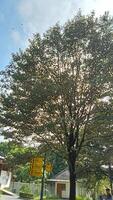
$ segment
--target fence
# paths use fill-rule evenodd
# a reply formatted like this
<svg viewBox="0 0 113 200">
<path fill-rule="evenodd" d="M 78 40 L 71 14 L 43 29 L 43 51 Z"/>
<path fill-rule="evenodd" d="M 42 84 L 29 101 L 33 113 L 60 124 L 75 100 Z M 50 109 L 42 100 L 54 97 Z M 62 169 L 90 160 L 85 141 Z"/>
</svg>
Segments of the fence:
<svg viewBox="0 0 113 200">
<path fill-rule="evenodd" d="M 28 183 L 18 182 L 11 182 L 10 186 L 9 190 L 10 188 L 10 191 L 15 192 L 13 193 L 19 194 L 19 192 L 22 186 L 27 186 L 31 189 L 30 190 L 33 194 L 40 195 L 41 187 L 41 182 L 39 182 L 41 181 L 37 182 L 37 184 L 33 182 Z M 44 194 L 50 196 L 55 195 L 54 189 L 54 185 L 52 184 L 45 184 L 44 190 Z"/>
</svg>

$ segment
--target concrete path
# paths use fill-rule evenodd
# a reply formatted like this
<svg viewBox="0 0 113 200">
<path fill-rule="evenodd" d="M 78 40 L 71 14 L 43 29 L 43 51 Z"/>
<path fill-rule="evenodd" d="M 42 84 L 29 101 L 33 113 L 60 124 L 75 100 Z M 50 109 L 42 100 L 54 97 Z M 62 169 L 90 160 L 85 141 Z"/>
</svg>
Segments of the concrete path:
<svg viewBox="0 0 113 200">
<path fill-rule="evenodd" d="M 15 195 L 16 196 L 2 195 L 0 196 L 0 200 L 17 200 L 17 199 L 20 200 L 18 197 L 18 196 Z M 22 200 L 22 199 L 21 200 Z"/>
</svg>

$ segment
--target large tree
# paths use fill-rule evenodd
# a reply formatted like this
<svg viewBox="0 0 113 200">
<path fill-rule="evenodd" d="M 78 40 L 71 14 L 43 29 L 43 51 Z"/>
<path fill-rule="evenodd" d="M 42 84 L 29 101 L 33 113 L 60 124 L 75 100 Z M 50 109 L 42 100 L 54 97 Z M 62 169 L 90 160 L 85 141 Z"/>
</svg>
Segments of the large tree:
<svg viewBox="0 0 113 200">
<path fill-rule="evenodd" d="M 2 103 L 1 108 L 1 126 L 7 127 L 4 132 L 7 136 L 17 140 L 22 140 L 30 136 L 34 142 L 45 142 L 58 153 L 59 149 L 62 156 L 63 154 L 68 163 L 70 175 L 70 200 L 74 200 L 76 193 L 76 163 L 79 157 L 80 152 L 83 145 L 89 136 L 91 131 L 90 127 L 91 122 L 94 118 L 97 106 L 100 100 L 106 96 L 110 95 L 110 91 L 113 69 L 113 20 L 106 12 L 104 16 L 97 19 L 94 15 L 94 13 L 88 16 L 83 16 L 80 12 L 75 18 L 68 22 L 62 27 L 57 24 L 45 33 L 42 38 L 39 34 L 34 36 L 34 39 L 30 41 L 29 47 L 23 52 L 21 51 L 15 55 L 13 55 L 12 61 L 2 78 L 5 76 L 5 84 L 2 83 L 3 90 L 1 99 Z"/>
<path fill-rule="evenodd" d="M 113 173 L 113 171 L 111 165 L 113 165 L 113 114 L 113 100 L 107 97 L 108 98 L 102 99 L 101 100 L 96 107 L 95 112 L 95 114 L 89 124 L 89 128 L 87 129 L 91 130 L 87 136 L 87 140 L 85 140 L 84 144 L 84 148 L 82 147 L 79 159 L 80 166 L 78 166 L 78 172 L 82 174 L 82 177 L 86 178 L 87 185 L 94 188 L 94 183 L 98 190 L 98 187 L 100 180 L 106 177 L 109 180 L 110 184 L 109 184 L 112 189 Z"/>
</svg>

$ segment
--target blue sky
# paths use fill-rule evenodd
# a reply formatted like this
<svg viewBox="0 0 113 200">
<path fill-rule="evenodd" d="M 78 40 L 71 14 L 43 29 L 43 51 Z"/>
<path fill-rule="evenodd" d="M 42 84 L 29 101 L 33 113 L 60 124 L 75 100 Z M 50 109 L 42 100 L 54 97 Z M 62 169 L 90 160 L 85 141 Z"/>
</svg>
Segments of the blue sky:
<svg viewBox="0 0 113 200">
<path fill-rule="evenodd" d="M 113 14 L 113 0 L 4 0 L 0 0 L 0 45 L 1 49 L 0 54 L 0 69 L 2 69 L 9 64 L 9 63 L 11 59 L 11 54 L 16 52 L 20 49 L 18 48 L 24 49 L 28 44 L 28 38 L 32 37 L 34 33 L 38 32 L 42 34 L 44 32 L 51 26 L 55 24 L 56 22 L 65 23 L 66 20 L 74 16 L 74 15 L 80 7 L 84 13 L 89 13 L 92 9 L 96 10 L 97 15 L 101 14 L 106 10 L 110 11 L 111 14 Z"/>
</svg>

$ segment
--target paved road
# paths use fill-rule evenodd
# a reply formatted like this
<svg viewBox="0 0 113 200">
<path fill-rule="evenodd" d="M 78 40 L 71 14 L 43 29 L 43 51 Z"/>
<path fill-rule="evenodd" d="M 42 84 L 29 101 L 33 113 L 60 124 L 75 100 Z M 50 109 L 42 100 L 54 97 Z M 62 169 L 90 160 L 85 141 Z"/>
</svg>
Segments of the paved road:
<svg viewBox="0 0 113 200">
<path fill-rule="evenodd" d="M 1 195 L 0 198 L 0 200 L 18 200 L 16 199 L 20 200 L 17 196 L 13 196 L 5 195 Z"/>
</svg>

